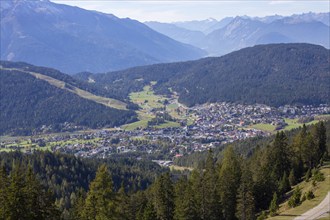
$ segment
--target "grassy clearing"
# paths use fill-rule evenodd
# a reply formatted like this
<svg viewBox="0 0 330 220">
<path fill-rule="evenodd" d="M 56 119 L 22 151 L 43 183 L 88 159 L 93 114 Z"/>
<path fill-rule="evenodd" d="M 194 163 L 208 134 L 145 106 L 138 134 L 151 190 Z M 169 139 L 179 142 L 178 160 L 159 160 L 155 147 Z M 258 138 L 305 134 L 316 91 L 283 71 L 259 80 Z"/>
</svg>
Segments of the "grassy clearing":
<svg viewBox="0 0 330 220">
<path fill-rule="evenodd" d="M 270 124 L 265 124 L 261 123 L 259 124 L 255 124 L 250 126 L 250 128 L 252 128 L 264 131 L 270 132 L 274 132 L 275 128 L 276 128 L 275 126 Z"/>
<path fill-rule="evenodd" d="M 75 94 L 85 99 L 87 99 L 106 106 L 109 107 L 124 110 L 126 110 L 126 103 L 123 102 L 118 100 L 104 97 L 98 96 L 86 91 L 73 86 L 72 85 L 66 86 L 66 83 L 60 80 L 53 78 L 49 76 L 34 72 L 19 70 L 21 69 L 14 69 L 12 70 L 17 70 L 21 72 L 27 73 L 32 75 L 39 79 L 46 81 L 50 84 L 61 89 L 63 89 Z"/>
<path fill-rule="evenodd" d="M 286 131 L 298 128 L 303 126 L 304 123 L 300 123 L 299 124 L 298 119 L 293 119 L 285 118 L 284 120 L 288 125 L 283 128 L 285 129 L 280 129 Z M 260 124 L 250 125 L 249 128 L 253 128 L 264 131 L 275 133 L 275 129 L 276 127 L 274 125 L 261 123 Z M 305 124 L 306 126 L 318 123 L 321 120 L 328 120 L 330 119 L 330 115 L 321 115 L 314 118 L 316 119 Z"/>
<path fill-rule="evenodd" d="M 105 105 L 105 106 L 123 110 L 127 108 L 125 103 L 118 100 L 113 99 L 104 97 L 98 96 L 86 91 L 73 86 L 70 86 L 70 88 L 66 87 L 66 83 L 62 81 L 55 79 L 51 77 L 40 74 L 39 73 L 29 72 L 31 74 L 35 76 L 36 78 L 44 80 L 53 85 L 59 88 L 64 89 L 77 95 L 83 98 Z"/>
<path fill-rule="evenodd" d="M 298 119 L 290 119 L 286 118 L 285 121 L 288 125 L 282 130 L 290 130 L 298 128 L 303 126 L 304 123 L 300 123 L 299 124 Z M 319 120 L 314 120 L 312 121 L 304 124 L 307 125 L 305 126 L 315 124 L 319 122 Z"/>
<path fill-rule="evenodd" d="M 280 204 L 280 206 L 279 215 L 268 219 L 275 220 L 287 220 L 294 219 L 295 217 L 300 215 L 311 209 L 321 203 L 322 201 L 330 190 L 330 165 L 329 165 L 322 167 L 321 172 L 324 174 L 325 180 L 321 182 L 318 182 L 316 186 L 314 187 L 313 188 L 312 181 L 306 182 L 305 181 L 297 185 L 302 189 L 302 194 L 310 190 L 312 190 L 315 196 L 315 198 L 311 200 L 307 200 L 302 203 L 301 205 L 294 208 L 289 208 L 287 204 L 287 202 Z"/>
<path fill-rule="evenodd" d="M 155 95 L 153 91 L 151 86 L 156 84 L 156 82 L 151 82 L 151 84 L 143 88 L 143 91 L 131 93 L 129 96 L 131 101 L 136 104 L 140 106 L 141 110 L 137 111 L 139 121 L 132 123 L 124 125 L 121 128 L 125 130 L 133 130 L 139 128 L 143 128 L 147 127 L 148 123 L 151 119 L 155 117 L 155 115 L 150 111 L 155 108 L 160 108 L 164 107 L 163 103 L 165 99 L 164 97 L 157 95 Z"/>
<path fill-rule="evenodd" d="M 16 143 L 10 144 L 6 144 L 6 147 L 8 148 L 0 148 L 0 152 L 4 151 L 8 152 L 14 150 L 9 147 L 14 147 L 18 146 L 20 151 L 24 152 L 31 149 L 36 150 L 46 151 L 47 150 L 51 151 L 51 148 L 57 146 L 62 146 L 80 144 L 87 144 L 96 145 L 99 140 L 100 142 L 101 138 L 95 138 L 93 139 L 86 140 L 82 139 L 73 139 L 62 141 L 55 141 L 49 142 L 51 141 L 46 141 L 46 146 L 41 147 L 36 143 L 32 143 L 28 140 L 25 140 L 19 141 Z"/>
<path fill-rule="evenodd" d="M 131 131 L 132 130 L 138 129 L 139 128 L 143 128 L 147 127 L 148 123 L 148 120 L 142 120 L 132 123 L 124 125 L 121 127 L 122 129 Z"/>
<path fill-rule="evenodd" d="M 115 99 L 108 98 L 95 95 L 91 93 L 78 88 L 74 88 L 74 93 L 85 99 L 91 100 L 104 105 L 110 107 L 123 110 L 126 110 L 126 103 L 123 102 Z"/>
<path fill-rule="evenodd" d="M 176 170 L 183 171 L 187 170 L 191 171 L 194 169 L 190 167 L 185 167 L 174 165 L 172 165 L 170 166 L 169 167 L 171 171 Z"/>
<path fill-rule="evenodd" d="M 132 102 L 136 103 L 136 104 L 140 105 L 143 109 L 158 108 L 164 107 L 163 103 L 165 99 L 165 98 L 161 96 L 155 95 L 151 88 L 151 86 L 145 86 L 143 90 L 144 91 L 132 93 L 129 96 Z"/>
<path fill-rule="evenodd" d="M 140 121 L 129 124 L 124 125 L 120 128 L 127 130 L 133 130 L 139 128 L 143 128 L 147 127 L 149 121 L 153 118 L 155 118 L 155 114 L 150 110 L 157 108 L 164 108 L 164 101 L 169 98 L 160 95 L 156 95 L 152 89 L 152 86 L 158 82 L 152 81 L 149 86 L 144 86 L 143 91 L 131 93 L 129 96 L 131 101 L 136 104 L 140 106 L 141 110 L 137 111 L 139 120 Z M 166 106 L 166 110 L 173 118 L 180 119 L 187 119 L 189 124 L 190 124 L 194 121 L 188 116 L 179 115 L 176 110 L 180 105 L 177 103 L 172 103 Z M 178 127 L 181 125 L 176 122 L 167 122 L 160 125 L 155 127 L 155 128 Z"/>
</svg>

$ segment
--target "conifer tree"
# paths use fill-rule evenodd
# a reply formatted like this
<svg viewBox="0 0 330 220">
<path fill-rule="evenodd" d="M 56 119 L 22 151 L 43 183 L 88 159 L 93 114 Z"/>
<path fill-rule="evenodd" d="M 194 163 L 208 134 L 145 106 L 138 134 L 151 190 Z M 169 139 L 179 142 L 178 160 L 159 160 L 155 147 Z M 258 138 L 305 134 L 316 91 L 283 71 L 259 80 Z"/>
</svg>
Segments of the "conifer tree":
<svg viewBox="0 0 330 220">
<path fill-rule="evenodd" d="M 105 163 L 98 168 L 95 179 L 90 183 L 90 188 L 87 194 L 87 197 L 85 203 L 83 215 L 84 219 L 93 219 L 97 220 L 106 219 L 115 219 L 116 215 L 114 205 L 114 196 L 112 179 L 110 174 Z"/>
<path fill-rule="evenodd" d="M 253 171 L 253 179 L 254 185 L 253 194 L 255 198 L 256 211 L 260 211 L 268 208 L 268 206 L 274 193 L 277 189 L 276 181 L 271 173 L 272 169 L 272 163 L 270 163 L 271 153 L 271 149 L 270 151 L 271 146 L 267 146 L 267 147 L 261 150 L 257 151 L 251 160 L 251 171 Z"/>
<path fill-rule="evenodd" d="M 56 219 L 59 217 L 59 213 L 55 206 L 54 205 L 53 197 L 52 193 L 48 190 L 48 191 L 44 190 L 42 186 L 39 182 L 33 171 L 31 166 L 29 164 L 28 169 L 26 175 L 26 184 L 24 188 L 24 191 L 26 196 L 27 208 L 29 211 L 27 214 L 27 219 Z"/>
<path fill-rule="evenodd" d="M 196 207 L 197 218 L 202 219 L 205 214 L 204 209 L 204 203 L 205 198 L 204 197 L 204 193 L 202 181 L 202 175 L 200 170 L 194 169 L 191 174 L 190 178 L 189 179 L 189 184 L 187 185 L 191 186 L 191 192 L 186 192 L 189 194 L 189 198 L 192 198 L 192 203 L 193 207 Z"/>
<path fill-rule="evenodd" d="M 272 173 L 277 181 L 278 180 L 283 176 L 284 172 L 289 172 L 291 168 L 290 166 L 291 150 L 289 149 L 288 140 L 284 132 L 282 131 L 276 134 L 272 150 L 270 156 L 270 163 L 272 163 Z"/>
<path fill-rule="evenodd" d="M 84 208 L 86 196 L 86 192 L 81 188 L 77 191 L 76 196 L 76 198 L 75 199 L 71 201 L 72 207 L 70 211 L 70 219 L 74 220 L 78 220 L 83 219 Z"/>
<path fill-rule="evenodd" d="M 9 210 L 8 203 L 8 192 L 9 180 L 4 166 L 1 166 L 0 169 L 0 205 L 0 219 L 5 219 L 5 218 L 8 214 L 8 208 Z"/>
<path fill-rule="evenodd" d="M 318 151 L 317 146 L 313 137 L 311 133 L 309 132 L 308 131 L 307 135 L 304 140 L 302 147 L 302 155 L 303 161 L 306 167 L 311 169 L 315 167 L 317 164 L 318 163 L 317 160 Z"/>
<path fill-rule="evenodd" d="M 10 177 L 5 179 L 7 186 L 5 190 L 5 200 L 4 204 L 1 209 L 1 216 L 6 216 L 2 219 L 14 220 L 12 219 L 18 220 L 22 219 L 26 220 L 39 219 L 41 220 L 46 219 L 52 220 L 59 219 L 60 214 L 54 204 L 53 195 L 42 186 L 34 173 L 30 165 L 26 171 L 20 163 L 13 162 L 13 168 L 10 174 Z M 3 176 L 3 170 L 0 175 L 2 180 Z"/>
<path fill-rule="evenodd" d="M 29 212 L 27 205 L 27 197 L 24 190 L 25 186 L 24 170 L 21 167 L 19 163 L 15 162 L 13 162 L 13 168 L 10 174 L 8 190 L 7 199 L 8 206 L 8 210 L 6 218 L 10 220 L 13 220 L 28 219 L 27 215 Z"/>
<path fill-rule="evenodd" d="M 281 180 L 280 179 L 278 190 L 281 195 L 283 195 L 283 194 L 291 189 L 290 183 L 286 173 L 285 171 Z"/>
<path fill-rule="evenodd" d="M 180 178 L 178 182 L 175 185 L 174 191 L 175 193 L 175 198 L 174 202 L 175 204 L 174 219 L 178 220 L 182 220 L 186 219 L 185 206 L 185 192 L 187 188 L 188 185 L 187 182 L 188 181 L 183 178 Z"/>
<path fill-rule="evenodd" d="M 195 197 L 194 196 L 196 192 L 193 191 L 191 181 L 187 181 L 186 179 L 182 178 L 176 183 L 175 188 L 175 204 L 174 219 L 179 220 L 195 220 L 200 219 L 198 213 L 198 208 L 196 205 Z"/>
<path fill-rule="evenodd" d="M 317 152 L 316 158 L 316 163 L 319 163 L 321 159 L 324 155 L 327 155 L 326 142 L 327 137 L 326 136 L 326 129 L 322 120 L 321 122 L 320 122 L 313 127 L 312 132 L 314 139 L 314 143 L 316 144 Z"/>
<path fill-rule="evenodd" d="M 207 159 L 205 165 L 205 171 L 203 174 L 202 184 L 202 188 L 204 192 L 204 212 L 205 214 L 204 219 L 214 220 L 219 219 L 221 219 L 222 212 L 221 211 L 222 208 L 220 204 L 220 198 L 219 194 L 217 190 L 217 174 L 215 170 L 215 162 L 214 160 L 212 151 L 209 151 Z"/>
<path fill-rule="evenodd" d="M 294 137 L 292 147 L 294 153 L 292 159 L 292 165 L 295 171 L 295 173 L 296 177 L 300 177 L 302 176 L 304 172 L 303 153 L 303 147 L 307 133 L 307 128 L 304 124 L 300 132 Z"/>
<path fill-rule="evenodd" d="M 128 197 L 125 191 L 125 189 L 123 183 L 122 183 L 120 188 L 117 194 L 116 204 L 115 204 L 117 211 L 117 212 L 121 219 L 129 219 L 129 214 L 128 210 L 129 204 Z"/>
<path fill-rule="evenodd" d="M 174 211 L 174 193 L 173 184 L 170 178 L 169 172 L 165 174 L 161 175 L 155 182 L 153 186 L 153 205 L 155 209 L 157 216 L 160 220 L 168 220 L 173 219 Z"/>
<path fill-rule="evenodd" d="M 240 186 L 238 190 L 237 208 L 237 212 L 236 214 L 239 220 L 251 220 L 255 219 L 255 203 L 253 193 L 253 184 L 252 173 L 246 165 L 242 170 L 242 174 Z"/>
<path fill-rule="evenodd" d="M 147 203 L 151 203 L 152 206 L 151 196 L 149 196 L 150 192 L 150 188 L 149 190 L 143 191 L 138 191 L 138 192 L 131 195 L 130 194 L 129 201 L 129 206 L 128 204 L 129 210 L 129 219 L 134 219 L 141 220 L 144 218 L 144 214 L 147 204 Z M 147 196 L 146 195 L 147 193 L 149 195 Z M 149 198 L 149 200 L 148 201 L 147 197 Z M 154 210 L 153 206 L 152 207 Z"/>
<path fill-rule="evenodd" d="M 188 184 L 185 191 L 184 198 L 184 202 L 183 204 L 185 219 L 190 220 L 195 220 L 199 219 L 198 216 L 198 207 L 196 207 L 196 202 L 194 199 L 194 193 L 195 193 L 192 189 L 191 183 L 190 185 L 188 182 Z"/>
<path fill-rule="evenodd" d="M 145 208 L 144 209 L 142 220 L 157 220 L 158 218 L 157 219 L 157 214 L 154 207 L 152 202 L 150 201 L 148 201 Z"/>
<path fill-rule="evenodd" d="M 295 170 L 293 169 L 291 169 L 289 176 L 289 180 L 290 186 L 293 186 L 297 183 L 295 175 Z"/>
<path fill-rule="evenodd" d="M 279 202 L 278 197 L 276 192 L 274 192 L 272 200 L 270 204 L 270 205 L 269 209 L 270 213 L 271 216 L 275 216 L 276 215 L 279 208 Z"/>
<path fill-rule="evenodd" d="M 220 197 L 221 199 L 221 203 L 223 207 L 223 214 L 225 219 L 235 219 L 237 195 L 237 191 L 239 187 L 240 183 L 240 178 L 241 174 L 239 162 L 237 157 L 232 147 L 228 147 L 224 152 L 224 156 L 219 173 L 219 179 L 218 184 Z"/>
</svg>

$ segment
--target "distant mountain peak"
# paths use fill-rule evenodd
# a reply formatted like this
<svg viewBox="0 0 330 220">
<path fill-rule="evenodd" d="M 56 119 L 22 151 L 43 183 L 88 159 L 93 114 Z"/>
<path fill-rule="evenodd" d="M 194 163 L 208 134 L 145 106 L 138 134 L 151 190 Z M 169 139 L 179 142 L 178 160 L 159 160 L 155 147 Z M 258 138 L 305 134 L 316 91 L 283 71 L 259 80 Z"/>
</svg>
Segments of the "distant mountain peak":
<svg viewBox="0 0 330 220">
<path fill-rule="evenodd" d="M 204 21 L 213 22 L 217 22 L 218 20 L 214 18 L 211 17 L 207 19 Z"/>
<path fill-rule="evenodd" d="M 111 14 L 107 14 L 62 4 L 58 4 L 45 0 L 12 0 L 10 1 L 1 1 L 1 59 L 27 62 L 36 65 L 55 68 L 67 73 L 75 73 L 83 71 L 98 72 L 103 72 L 162 62 L 171 62 L 189 60 L 200 58 L 205 54 L 201 49 L 176 41 L 149 28 L 145 25 L 129 18 L 121 19 Z"/>
</svg>

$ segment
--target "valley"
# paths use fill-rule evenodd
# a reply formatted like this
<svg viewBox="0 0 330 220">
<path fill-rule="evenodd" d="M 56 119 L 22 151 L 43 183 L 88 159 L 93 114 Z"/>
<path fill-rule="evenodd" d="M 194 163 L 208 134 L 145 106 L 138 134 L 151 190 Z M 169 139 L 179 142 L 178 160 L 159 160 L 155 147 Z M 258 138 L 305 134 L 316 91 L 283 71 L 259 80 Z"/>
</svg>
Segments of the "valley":
<svg viewBox="0 0 330 220">
<path fill-rule="evenodd" d="M 240 1 L 81 1 L 59 0 L 0 0 L 0 220 L 251 220 L 328 219 L 330 208 L 325 206 L 330 195 L 330 116 L 329 1 Z"/>
<path fill-rule="evenodd" d="M 22 150 L 24 152 L 32 152 L 36 150 L 47 150 L 72 154 L 81 157 L 97 157 L 102 158 L 115 157 L 119 155 L 150 160 L 165 160 L 172 161 L 182 156 L 217 148 L 232 142 L 255 137 L 268 136 L 282 130 L 290 130 L 300 127 L 304 124 L 308 125 L 317 123 L 321 120 L 330 120 L 330 107 L 326 104 L 315 106 L 308 105 L 304 106 L 281 106 L 277 108 L 259 104 L 247 105 L 222 102 L 223 103 L 210 103 L 189 107 L 179 103 L 177 95 L 173 93 L 169 95 L 156 95 L 153 89 L 157 82 L 153 81 L 139 92 L 134 92 L 129 95 L 131 102 L 140 106 L 136 112 L 138 116 L 138 121 L 115 128 L 77 131 L 69 133 L 57 134 L 38 134 L 24 137 L 2 138 L 0 151 Z"/>
</svg>

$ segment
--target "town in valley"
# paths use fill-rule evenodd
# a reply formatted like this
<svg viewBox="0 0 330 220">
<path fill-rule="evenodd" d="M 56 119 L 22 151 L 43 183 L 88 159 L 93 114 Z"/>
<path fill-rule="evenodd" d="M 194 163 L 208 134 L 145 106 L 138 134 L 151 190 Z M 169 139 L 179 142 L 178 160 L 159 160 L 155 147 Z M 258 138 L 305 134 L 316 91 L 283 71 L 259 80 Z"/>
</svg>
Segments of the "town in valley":
<svg viewBox="0 0 330 220">
<path fill-rule="evenodd" d="M 208 150 L 238 140 L 260 136 L 269 136 L 279 130 L 287 130 L 300 127 L 304 124 L 311 124 L 329 117 L 330 109 L 329 105 L 323 104 L 316 106 L 309 105 L 301 106 L 291 106 L 287 105 L 276 108 L 261 104 L 247 105 L 221 102 L 223 103 L 210 103 L 196 106 L 189 108 L 181 105 L 174 110 L 178 115 L 185 116 L 187 119 L 180 119 L 172 117 L 163 109 L 157 109 L 151 112 L 160 118 L 168 116 L 164 122 L 169 124 L 169 120 L 174 121 L 167 126 L 155 125 L 149 122 L 147 126 L 129 130 L 122 127 L 107 129 L 83 131 L 69 132 L 54 134 L 40 134 L 24 137 L 5 137 L 1 139 L 1 151 L 21 150 L 27 152 L 31 152 L 37 149 L 68 153 L 81 157 L 95 157 L 106 158 L 115 155 L 129 155 L 138 158 L 146 157 L 155 161 L 163 165 L 169 165 L 174 158 L 193 153 Z M 174 101 L 170 99 L 169 105 Z"/>
</svg>

